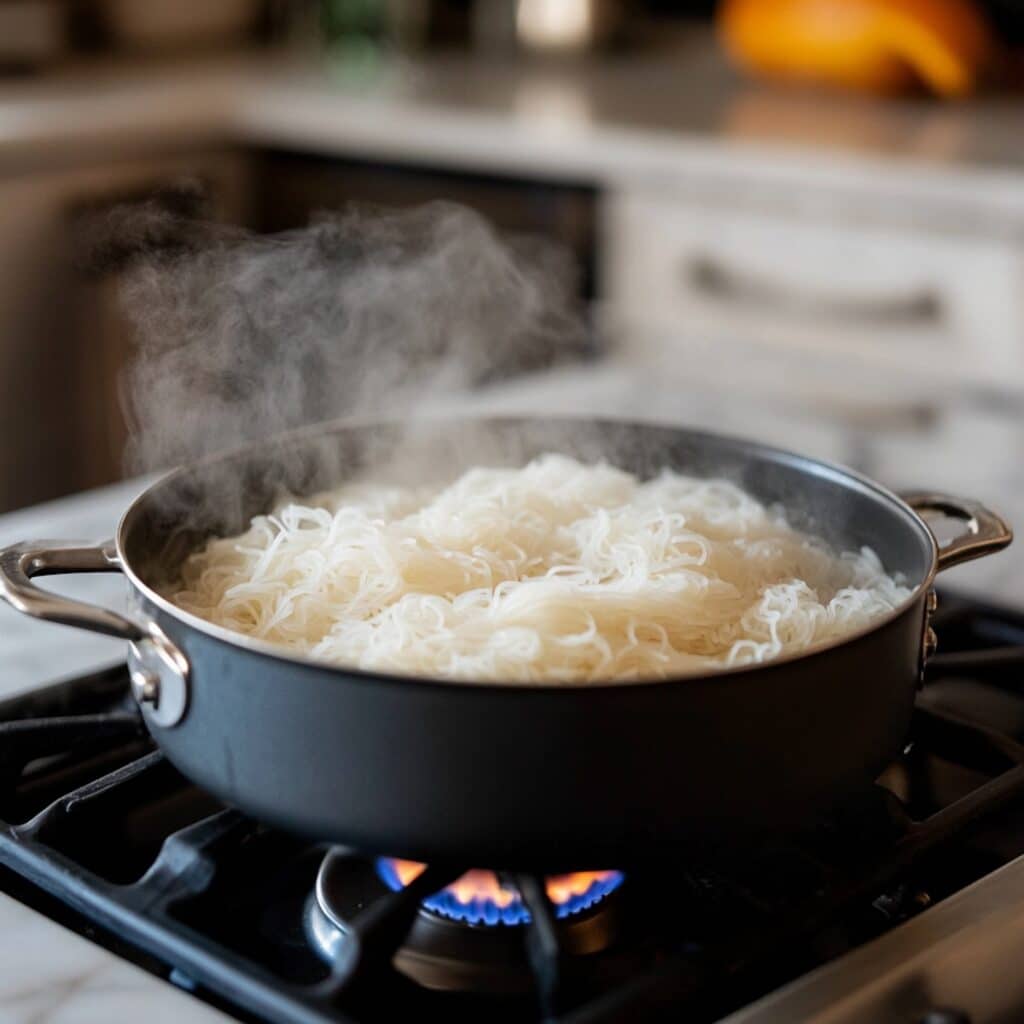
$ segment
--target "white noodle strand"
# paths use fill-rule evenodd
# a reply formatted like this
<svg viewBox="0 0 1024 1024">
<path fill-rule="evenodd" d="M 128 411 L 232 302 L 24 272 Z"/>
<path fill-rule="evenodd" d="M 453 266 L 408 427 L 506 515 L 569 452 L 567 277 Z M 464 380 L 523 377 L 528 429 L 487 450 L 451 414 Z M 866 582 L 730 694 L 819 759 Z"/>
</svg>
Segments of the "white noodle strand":
<svg viewBox="0 0 1024 1024">
<path fill-rule="evenodd" d="M 836 554 L 819 540 L 793 530 L 783 518 L 728 481 L 699 479 L 667 471 L 647 482 L 606 464 L 590 465 L 549 453 L 518 469 L 473 469 L 443 489 L 402 489 L 353 484 L 317 498 L 283 503 L 270 515 L 255 518 L 242 536 L 213 540 L 185 562 L 180 583 L 169 595 L 181 607 L 221 626 L 336 664 L 374 670 L 472 680 L 584 684 L 591 680 L 659 678 L 763 661 L 825 644 L 869 624 L 906 601 L 910 591 L 887 574 L 871 549 Z"/>
</svg>

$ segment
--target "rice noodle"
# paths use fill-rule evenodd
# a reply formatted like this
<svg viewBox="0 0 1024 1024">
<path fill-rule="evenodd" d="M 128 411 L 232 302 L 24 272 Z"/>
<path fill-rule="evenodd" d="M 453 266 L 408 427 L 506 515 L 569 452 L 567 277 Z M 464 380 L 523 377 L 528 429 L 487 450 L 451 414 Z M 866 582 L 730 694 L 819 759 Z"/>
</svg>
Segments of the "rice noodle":
<svg viewBox="0 0 1024 1024">
<path fill-rule="evenodd" d="M 188 558 L 170 596 L 179 606 L 219 625 L 331 663 L 375 670 L 472 680 L 581 684 L 600 679 L 632 680 L 662 677 L 762 661 L 826 643 L 869 624 L 907 599 L 909 590 L 887 574 L 871 549 L 836 554 L 821 541 L 790 528 L 782 512 L 767 508 L 729 481 L 689 477 L 668 471 L 646 482 L 607 464 L 587 465 L 562 455 L 547 454 L 518 469 L 472 469 L 444 488 L 406 489 L 356 484 L 304 501 L 287 500 L 237 538 L 215 539 Z"/>
</svg>

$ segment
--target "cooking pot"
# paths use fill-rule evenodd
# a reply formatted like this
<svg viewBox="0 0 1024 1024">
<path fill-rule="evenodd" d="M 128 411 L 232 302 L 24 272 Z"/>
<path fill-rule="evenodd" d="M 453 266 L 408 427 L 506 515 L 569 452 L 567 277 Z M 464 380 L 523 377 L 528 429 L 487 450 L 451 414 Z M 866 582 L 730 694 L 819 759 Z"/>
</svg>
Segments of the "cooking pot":
<svg viewBox="0 0 1024 1024">
<path fill-rule="evenodd" d="M 27 615 L 124 638 L 133 690 L 153 739 L 183 773 L 227 803 L 267 822 L 324 840 L 422 861 L 455 861 L 518 870 L 620 866 L 685 848 L 745 841 L 767 829 L 789 828 L 865 792 L 906 743 L 915 694 L 935 638 L 929 627 L 937 572 L 1005 547 L 1013 535 L 1002 518 L 973 501 L 932 493 L 898 496 L 851 470 L 749 441 L 657 425 L 556 419 L 457 420 L 417 424 L 332 424 L 176 470 L 146 490 L 124 514 L 112 543 L 24 542 L 0 553 L 0 591 L 6 601 Z M 188 552 L 210 535 L 237 532 L 287 490 L 300 494 L 335 486 L 357 474 L 413 482 L 442 470 L 446 479 L 476 464 L 515 464 L 552 449 L 587 459 L 600 457 L 646 478 L 666 467 L 691 475 L 729 477 L 764 503 L 783 505 L 793 526 L 812 531 L 842 550 L 871 546 L 890 573 L 901 574 L 911 594 L 898 608 L 834 643 L 767 662 L 677 678 L 571 686 L 454 681 L 365 671 L 317 662 L 209 623 L 176 607 L 160 592 Z M 123 572 L 132 598 L 126 615 L 39 590 L 32 577 L 73 572 Z M 936 512 L 960 521 L 962 533 L 941 548 L 921 515 Z"/>
</svg>

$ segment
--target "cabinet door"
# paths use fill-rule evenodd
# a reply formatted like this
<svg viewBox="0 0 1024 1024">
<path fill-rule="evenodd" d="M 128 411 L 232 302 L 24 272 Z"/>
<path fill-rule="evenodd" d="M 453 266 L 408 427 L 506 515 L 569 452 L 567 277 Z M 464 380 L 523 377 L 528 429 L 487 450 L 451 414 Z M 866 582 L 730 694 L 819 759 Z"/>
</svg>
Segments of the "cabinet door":
<svg viewBox="0 0 1024 1024">
<path fill-rule="evenodd" d="M 690 202 L 676 193 L 637 190 L 609 195 L 602 210 L 605 294 L 615 317 L 630 327 L 621 334 L 639 357 L 645 345 L 656 345 L 663 355 L 690 337 L 718 341 L 723 348 L 738 340 L 760 348 L 842 355 L 881 371 L 1024 386 L 1024 250 L 1012 241 L 861 224 L 823 215 L 817 218 Z"/>
</svg>

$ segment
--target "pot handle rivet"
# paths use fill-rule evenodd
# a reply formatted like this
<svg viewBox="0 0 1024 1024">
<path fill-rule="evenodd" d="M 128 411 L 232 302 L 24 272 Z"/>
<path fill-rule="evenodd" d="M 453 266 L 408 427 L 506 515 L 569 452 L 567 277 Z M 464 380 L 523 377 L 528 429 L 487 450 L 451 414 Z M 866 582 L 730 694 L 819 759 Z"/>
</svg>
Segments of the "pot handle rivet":
<svg viewBox="0 0 1024 1024">
<path fill-rule="evenodd" d="M 130 674 L 132 693 L 137 703 L 150 705 L 155 709 L 159 709 L 160 687 L 160 681 L 157 673 L 143 668 L 135 668 Z"/>
<path fill-rule="evenodd" d="M 183 654 L 155 625 L 151 623 L 147 637 L 129 645 L 128 663 L 133 695 L 141 707 L 148 723 L 168 729 L 177 724 L 184 718 L 189 702 L 189 665 Z"/>
</svg>

